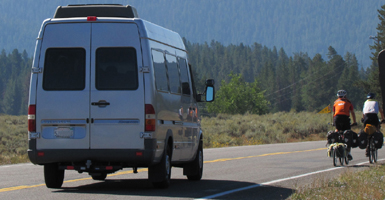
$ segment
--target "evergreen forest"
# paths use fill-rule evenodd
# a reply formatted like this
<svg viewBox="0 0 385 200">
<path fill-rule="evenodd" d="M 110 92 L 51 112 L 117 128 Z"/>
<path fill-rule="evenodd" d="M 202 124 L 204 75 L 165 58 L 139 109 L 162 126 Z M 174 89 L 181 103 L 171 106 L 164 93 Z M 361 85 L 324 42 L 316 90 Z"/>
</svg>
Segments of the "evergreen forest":
<svg viewBox="0 0 385 200">
<path fill-rule="evenodd" d="M 0 50 L 4 48 L 8 53 L 15 49 L 26 49 L 27 53 L 32 55 L 37 35 L 42 21 L 53 16 L 57 7 L 72 4 L 92 4 L 103 3 L 131 5 L 136 8 L 141 18 L 175 31 L 192 42 L 201 44 L 215 40 L 226 46 L 231 44 L 240 45 L 240 43 L 251 46 L 256 42 L 269 48 L 284 48 L 287 55 L 292 56 L 297 52 L 306 52 L 311 57 L 318 53 L 326 58 L 329 46 L 333 46 L 341 55 L 350 52 L 355 54 L 360 66 L 366 68 L 371 64 L 369 59 L 370 53 L 369 46 L 373 41 L 368 36 L 375 36 L 376 32 L 375 28 L 378 22 L 377 13 L 384 1 L 380 0 L 361 1 L 357 0 L 240 0 L 188 0 L 184 1 L 176 0 L 51 0 L 40 1 L 19 0 L 2 0 L 0 6 L 0 22 L 1 26 L 0 39 Z"/>
<path fill-rule="evenodd" d="M 377 34 L 373 44 L 369 47 L 372 52 L 371 59 L 372 64 L 366 68 L 359 67 L 359 62 L 354 52 L 339 52 L 331 45 L 326 48 L 326 57 L 319 53 L 311 56 L 306 52 L 299 51 L 290 56 L 286 52 L 284 48 L 269 47 L 257 42 L 250 45 L 241 43 L 237 45 L 233 44 L 227 44 L 214 40 L 202 43 L 191 42 L 184 37 L 184 42 L 189 53 L 189 61 L 192 66 L 196 84 L 198 89 L 204 88 L 205 79 L 214 78 L 216 83 L 217 98 L 229 99 L 228 102 L 217 101 L 208 105 L 205 110 L 208 115 L 220 113 L 241 114 L 248 113 L 263 114 L 269 112 L 291 111 L 296 112 L 304 111 L 317 112 L 333 102 L 336 98 L 336 92 L 341 89 L 347 90 L 350 99 L 356 109 L 361 109 L 367 92 L 375 92 L 380 97 L 377 55 L 383 49 L 382 44 L 385 40 L 385 5 L 378 10 L 377 14 L 380 21 L 377 26 Z M 29 79 L 32 61 L 26 50 L 15 49 L 10 52 L 3 48 L 0 55 L 0 112 L 11 115 L 23 115 L 27 113 Z M 236 110 L 228 104 L 242 105 Z M 223 109 L 225 104 L 231 111 Z"/>
<path fill-rule="evenodd" d="M 0 104 L 0 113 L 11 115 L 26 115 L 27 113 L 29 89 L 29 80 L 31 69 L 32 63 L 32 59 L 30 58 L 25 50 L 21 54 L 16 48 L 10 53 L 7 54 L 3 48 L 0 55 L 0 91 L 1 95 Z"/>
<path fill-rule="evenodd" d="M 371 68 L 359 70 L 357 60 L 355 55 L 348 52 L 343 55 L 338 54 L 334 48 L 329 46 L 327 58 L 323 58 L 320 54 L 310 57 L 304 52 L 300 52 L 291 57 L 288 56 L 282 48 L 278 50 L 276 48 L 270 49 L 257 43 L 251 46 L 237 45 L 224 46 L 218 42 L 213 41 L 209 44 L 192 44 L 187 41 L 187 46 L 190 53 L 190 61 L 195 70 L 195 76 L 199 83 L 204 85 L 204 80 L 208 78 L 215 78 L 217 88 L 221 88 L 222 79 L 226 84 L 233 77 L 228 75 L 232 73 L 240 75 L 244 82 L 255 82 L 260 89 L 264 91 L 264 97 L 270 102 L 268 112 L 289 111 L 319 111 L 328 105 L 333 103 L 336 98 L 336 92 L 341 89 L 348 91 L 348 97 L 353 103 L 356 109 L 361 109 L 365 99 L 365 95 L 371 88 L 364 88 L 360 86 L 360 82 L 366 81 Z M 196 88 L 203 88 L 203 85 L 201 85 Z M 234 93 L 238 95 L 235 89 Z"/>
<path fill-rule="evenodd" d="M 338 54 L 332 46 L 328 47 L 328 58 L 323 58 L 320 54 L 310 57 L 305 53 L 301 52 L 289 57 L 282 48 L 278 50 L 275 48 L 271 49 L 258 43 L 248 46 L 242 44 L 225 46 L 219 42 L 213 41 L 209 44 L 199 44 L 185 41 L 189 54 L 190 61 L 197 84 L 197 88 L 204 88 L 205 79 L 215 78 L 217 93 L 221 88 L 222 84 L 228 83 L 234 75 L 239 75 L 240 82 L 255 83 L 260 92 L 263 91 L 264 98 L 268 101 L 266 112 L 291 111 L 317 111 L 334 102 L 337 90 L 344 89 L 348 91 L 348 97 L 354 104 L 355 108 L 361 108 L 367 92 L 364 88 L 360 87 L 359 82 L 367 80 L 371 68 L 359 70 L 356 56 L 348 52 L 343 55 Z M 31 59 L 27 54 L 25 50 L 21 53 L 16 49 L 7 54 L 3 49 L 0 56 L 0 90 L 2 95 L 0 101 L 0 108 L 2 113 L 13 115 L 27 114 L 27 104 Z M 236 88 L 231 92 L 238 96 L 240 91 Z M 245 110 L 240 112 L 248 112 Z"/>
</svg>

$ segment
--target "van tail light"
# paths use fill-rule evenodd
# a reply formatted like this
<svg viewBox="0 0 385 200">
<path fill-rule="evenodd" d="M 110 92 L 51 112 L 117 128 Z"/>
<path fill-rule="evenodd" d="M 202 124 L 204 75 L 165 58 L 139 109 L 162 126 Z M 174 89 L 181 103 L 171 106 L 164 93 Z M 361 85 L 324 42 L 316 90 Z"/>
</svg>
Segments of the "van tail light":
<svg viewBox="0 0 385 200">
<path fill-rule="evenodd" d="M 36 105 L 29 105 L 28 110 L 28 131 L 31 132 L 36 132 Z"/>
<path fill-rule="evenodd" d="M 96 21 L 97 19 L 97 17 L 95 16 L 88 16 L 87 19 L 87 21 Z"/>
<path fill-rule="evenodd" d="M 154 107 L 150 104 L 145 104 L 145 131 L 155 131 L 155 112 Z"/>
</svg>

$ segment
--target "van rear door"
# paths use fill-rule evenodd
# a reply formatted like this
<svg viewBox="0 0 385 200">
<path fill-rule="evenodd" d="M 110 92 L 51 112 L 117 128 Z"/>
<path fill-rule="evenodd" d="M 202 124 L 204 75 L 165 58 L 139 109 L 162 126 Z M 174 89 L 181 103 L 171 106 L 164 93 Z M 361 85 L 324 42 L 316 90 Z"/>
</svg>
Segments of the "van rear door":
<svg viewBox="0 0 385 200">
<path fill-rule="evenodd" d="M 92 30 L 91 55 L 91 99 L 90 116 L 91 120 L 90 129 L 90 149 L 144 149 L 144 141 L 139 137 L 144 131 L 144 121 L 145 115 L 143 75 L 138 70 L 142 63 L 140 43 L 138 29 L 135 23 L 92 23 Z"/>
<path fill-rule="evenodd" d="M 41 138 L 37 140 L 37 149 L 89 149 L 89 125 L 86 120 L 89 118 L 90 86 L 90 67 L 90 49 L 91 23 L 68 23 L 66 24 L 48 24 L 44 29 L 44 35 L 41 50 L 36 48 L 36 52 L 40 50 L 39 68 L 43 68 L 42 73 L 38 73 L 38 78 L 36 106 L 36 124 L 37 132 L 41 132 Z"/>
<path fill-rule="evenodd" d="M 125 23 L 60 23 L 46 25 L 43 37 L 39 67 L 44 69 L 38 75 L 36 107 L 36 131 L 41 133 L 41 138 L 37 140 L 37 149 L 144 149 L 144 141 L 140 137 L 144 129 L 144 93 L 143 78 L 138 69 L 142 62 L 138 29 L 135 24 Z"/>
</svg>

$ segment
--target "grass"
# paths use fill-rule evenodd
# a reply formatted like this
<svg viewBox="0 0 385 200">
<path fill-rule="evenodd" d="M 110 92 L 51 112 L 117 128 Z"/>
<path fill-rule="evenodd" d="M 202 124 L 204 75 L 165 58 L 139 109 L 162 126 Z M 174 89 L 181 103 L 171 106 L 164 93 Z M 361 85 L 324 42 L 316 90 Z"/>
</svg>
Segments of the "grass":
<svg viewBox="0 0 385 200">
<path fill-rule="evenodd" d="M 314 112 L 279 112 L 270 114 L 262 115 L 244 114 L 246 115 L 234 115 L 220 114 L 215 117 L 202 117 L 201 124 L 204 135 L 203 139 L 205 148 L 251 145 L 307 141 L 326 140 L 326 133 L 334 128 L 330 125 L 331 121 L 331 114 L 318 114 Z M 11 164 L 24 162 L 28 162 L 27 150 L 28 146 L 27 125 L 27 116 L 16 116 L 0 115 L 0 164 Z M 360 116 L 358 112 L 355 115 Z M 358 127 L 363 126 L 360 123 Z"/>
<path fill-rule="evenodd" d="M 28 142 L 27 127 L 27 116 L 16 116 L 0 115 L 0 165 L 8 164 L 23 163 L 29 161 L 27 154 Z"/>
<path fill-rule="evenodd" d="M 243 115 L 232 115 L 220 114 L 215 117 L 202 117 L 202 128 L 204 135 L 203 139 L 205 148 L 235 146 L 252 145 L 278 143 L 325 140 L 326 142 L 326 134 L 329 130 L 333 130 L 335 127 L 331 126 L 332 118 L 331 114 L 318 114 L 314 112 L 280 112 L 272 114 L 258 115 L 247 114 Z M 358 131 L 362 125 L 359 121 L 357 127 L 353 131 Z M 360 116 L 361 112 L 356 112 L 356 116 Z"/>
<path fill-rule="evenodd" d="M 339 199 L 369 200 L 376 199 L 385 199 L 385 165 L 370 166 L 370 170 L 366 170 L 357 172 L 348 171 L 342 174 L 337 178 L 329 181 L 323 180 L 315 180 L 311 185 L 302 187 L 297 189 L 296 193 L 292 194 L 288 199 L 295 200 L 301 200 L 312 199 L 310 200 Z"/>
</svg>

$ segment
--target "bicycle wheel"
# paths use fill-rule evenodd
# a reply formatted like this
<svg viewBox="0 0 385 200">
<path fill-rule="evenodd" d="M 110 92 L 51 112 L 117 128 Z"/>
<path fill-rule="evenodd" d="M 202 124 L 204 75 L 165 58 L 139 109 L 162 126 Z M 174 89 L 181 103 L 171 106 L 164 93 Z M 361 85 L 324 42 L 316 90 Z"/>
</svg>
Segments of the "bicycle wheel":
<svg viewBox="0 0 385 200">
<path fill-rule="evenodd" d="M 336 166 L 337 166 L 337 160 L 336 149 L 333 147 L 332 151 L 333 165 Z"/>
<path fill-rule="evenodd" d="M 372 163 L 374 162 L 374 147 L 373 138 L 370 138 L 369 143 L 369 162 Z"/>
<path fill-rule="evenodd" d="M 373 154 L 373 162 L 377 163 L 377 159 L 378 153 L 377 148 L 374 147 Z"/>
<path fill-rule="evenodd" d="M 349 164 L 349 160 L 347 151 L 345 148 L 345 156 L 344 161 L 345 159 L 345 164 L 348 165 Z"/>
<path fill-rule="evenodd" d="M 338 152 L 339 156 L 337 157 L 339 157 L 339 161 L 342 167 L 344 164 L 344 158 L 346 157 L 345 153 L 346 154 L 344 147 L 342 150 L 343 150 L 341 153 L 339 148 Z"/>
<path fill-rule="evenodd" d="M 343 157 L 339 157 L 339 161 L 342 167 L 344 164 L 344 158 Z"/>
</svg>

